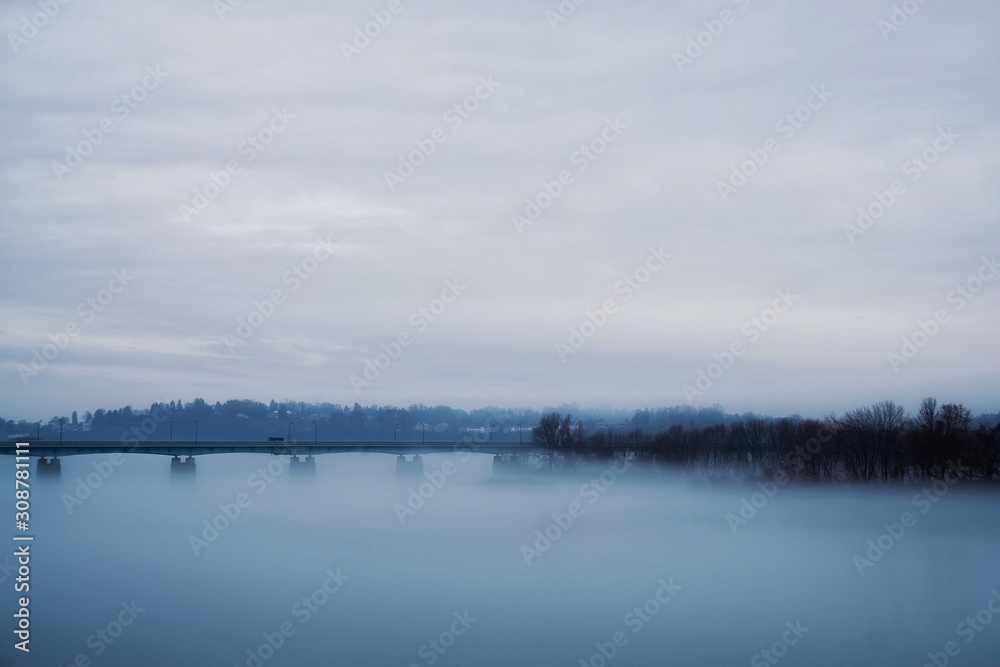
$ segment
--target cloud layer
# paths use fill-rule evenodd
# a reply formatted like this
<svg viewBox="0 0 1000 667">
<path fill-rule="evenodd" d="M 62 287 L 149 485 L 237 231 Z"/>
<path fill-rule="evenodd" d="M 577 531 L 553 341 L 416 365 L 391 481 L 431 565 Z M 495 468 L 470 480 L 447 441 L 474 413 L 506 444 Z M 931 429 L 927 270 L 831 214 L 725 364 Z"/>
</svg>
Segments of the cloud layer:
<svg viewBox="0 0 1000 667">
<path fill-rule="evenodd" d="M 1000 9 L 988 2 L 699 3 L 605 2 L 296 2 L 273 5 L 192 0 L 164 5 L 8 2 L 0 11 L 8 42 L 0 72 L 3 153 L 0 157 L 0 365 L 5 416 L 45 417 L 74 409 L 182 398 L 282 398 L 364 404 L 549 405 L 570 402 L 624 406 L 720 403 L 730 410 L 817 415 L 891 397 L 912 408 L 927 394 L 992 413 L 1000 384 L 1000 277 L 997 272 L 998 58 L 992 34 Z M 671 256 L 657 271 L 646 265 L 653 249 Z M 779 289 L 796 297 L 778 312 Z"/>
</svg>

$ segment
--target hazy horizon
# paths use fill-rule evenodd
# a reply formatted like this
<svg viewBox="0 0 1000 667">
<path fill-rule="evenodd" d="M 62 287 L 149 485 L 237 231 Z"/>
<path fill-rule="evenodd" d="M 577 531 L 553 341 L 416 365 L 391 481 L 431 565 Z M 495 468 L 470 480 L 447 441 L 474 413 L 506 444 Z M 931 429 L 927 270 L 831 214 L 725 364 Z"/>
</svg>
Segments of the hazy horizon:
<svg viewBox="0 0 1000 667">
<path fill-rule="evenodd" d="M 556 405 L 529 406 L 525 405 L 478 405 L 464 406 L 435 403 L 408 402 L 404 404 L 374 404 L 358 403 L 364 408 L 389 408 L 407 410 L 419 406 L 426 408 L 442 407 L 468 412 L 498 410 L 519 410 L 549 413 L 571 414 L 574 418 L 574 423 L 583 416 L 617 413 L 624 413 L 631 416 L 643 410 L 653 411 L 691 406 L 679 405 L 647 405 L 635 407 L 621 407 L 609 405 L 582 405 L 578 403 L 563 403 Z M 797 412 L 783 413 L 771 413 L 748 410 L 733 410 L 721 405 L 702 406 L 693 410 L 712 408 L 721 410 L 726 416 L 736 416 L 752 414 L 759 417 L 780 419 L 794 417 L 823 421 L 833 413 L 840 417 L 848 411 L 866 407 L 871 404 L 856 404 L 837 410 L 830 410 L 817 414 L 805 414 Z M 0 418 L 33 423 L 40 421 L 45 424 L 55 416 L 69 416 L 73 411 L 77 412 L 81 423 L 85 412 L 93 412 L 99 409 L 116 410 L 127 407 L 140 412 L 149 410 L 149 405 L 127 403 L 118 405 L 89 405 L 85 407 L 73 407 L 65 411 L 31 417 L 12 414 L 0 414 Z M 331 404 L 349 408 L 354 403 L 338 403 L 331 401 L 321 401 L 317 402 L 270 398 L 265 400 L 251 398 L 210 400 L 200 396 L 192 396 L 191 399 L 202 398 L 211 407 L 218 402 L 224 404 L 229 400 L 240 400 L 257 401 L 265 405 L 269 404 L 272 400 L 280 404 L 303 403 L 314 405 Z M 969 409 L 973 418 L 998 415 L 1000 410 L 976 410 L 961 401 L 932 396 L 942 405 L 949 404 L 962 405 Z M 919 405 L 908 405 L 893 401 L 902 406 L 909 418 L 916 417 Z M 168 398 L 161 402 L 169 403 L 173 400 L 184 400 L 180 396 L 176 399 Z M 188 406 L 192 400 L 185 400 Z M 532 427 L 537 424 L 525 424 Z"/>
</svg>

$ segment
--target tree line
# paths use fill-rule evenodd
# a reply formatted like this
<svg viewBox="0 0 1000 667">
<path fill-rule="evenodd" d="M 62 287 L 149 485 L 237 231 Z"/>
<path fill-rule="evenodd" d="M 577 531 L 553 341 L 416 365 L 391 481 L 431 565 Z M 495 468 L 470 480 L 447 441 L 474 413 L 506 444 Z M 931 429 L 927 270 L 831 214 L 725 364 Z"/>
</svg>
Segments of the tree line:
<svg viewBox="0 0 1000 667">
<path fill-rule="evenodd" d="M 169 440 L 172 428 L 174 440 L 194 440 L 194 421 L 198 421 L 198 437 L 204 440 L 251 440 L 279 437 L 301 440 L 413 440 L 458 441 L 471 429 L 505 442 L 531 441 L 531 429 L 541 418 L 543 411 L 529 408 L 485 408 L 465 410 L 442 405 L 434 406 L 415 404 L 408 406 L 314 403 L 272 400 L 268 403 L 247 399 L 236 399 L 211 403 L 199 397 L 191 401 L 175 400 L 153 402 L 147 407 L 128 406 L 58 415 L 42 422 L 0 419 L 0 437 L 6 440 L 23 437 L 58 441 L 61 429 L 63 440 L 121 439 L 122 435 L 140 428 L 145 440 Z M 635 411 L 607 408 L 582 408 L 576 405 L 564 405 L 554 408 L 562 412 L 571 411 L 590 429 L 609 428 L 666 428 L 674 424 L 705 425 L 730 422 L 738 416 L 725 413 L 720 406 L 701 408 L 686 406 Z"/>
<path fill-rule="evenodd" d="M 582 461 L 621 458 L 693 469 L 708 479 L 771 479 L 778 478 L 804 482 L 875 484 L 903 483 L 942 478 L 947 474 L 967 480 L 1000 480 L 1000 421 L 995 414 L 975 418 L 962 404 L 939 404 L 933 397 L 923 400 L 916 416 L 910 417 L 902 406 L 888 400 L 821 419 L 748 417 L 702 427 L 676 425 L 654 431 L 639 428 L 590 431 L 582 421 L 574 421 L 572 415 L 552 411 L 542 416 L 532 433 L 533 442 L 551 452 L 548 465 L 571 465 Z"/>
</svg>

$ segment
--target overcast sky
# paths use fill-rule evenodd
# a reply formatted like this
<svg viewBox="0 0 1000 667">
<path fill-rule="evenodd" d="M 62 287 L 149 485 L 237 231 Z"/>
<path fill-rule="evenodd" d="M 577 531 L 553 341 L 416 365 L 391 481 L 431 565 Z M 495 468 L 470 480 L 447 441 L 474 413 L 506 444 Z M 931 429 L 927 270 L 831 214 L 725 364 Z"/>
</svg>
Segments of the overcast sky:
<svg viewBox="0 0 1000 667">
<path fill-rule="evenodd" d="M 994 413 L 1000 408 L 1000 277 L 997 273 L 1000 154 L 1000 64 L 995 35 L 1000 7 L 986 0 L 909 2 L 895 14 L 889 0 L 657 2 L 590 0 L 562 17 L 557 0 L 294 2 L 50 3 L 16 0 L 0 6 L 6 42 L 0 52 L 0 370 L 0 415 L 28 418 L 159 400 L 288 399 L 366 404 L 542 407 L 567 402 L 628 408 L 679 404 L 818 416 L 889 398 L 914 411 L 924 395 Z"/>
</svg>

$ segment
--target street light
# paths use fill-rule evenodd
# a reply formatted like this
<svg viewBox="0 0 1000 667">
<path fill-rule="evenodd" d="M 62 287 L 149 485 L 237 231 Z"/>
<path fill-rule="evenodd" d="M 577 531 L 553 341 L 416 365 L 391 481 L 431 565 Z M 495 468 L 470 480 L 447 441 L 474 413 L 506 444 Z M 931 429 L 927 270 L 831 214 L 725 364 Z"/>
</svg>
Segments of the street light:
<svg viewBox="0 0 1000 667">
<path fill-rule="evenodd" d="M 60 442 L 59 440 L 60 447 L 63 443 L 63 428 L 64 418 L 60 417 L 59 421 L 60 425 Z"/>
<path fill-rule="evenodd" d="M 171 419 L 170 426 L 170 441 L 172 444 L 173 440 L 173 428 L 175 421 Z"/>
<path fill-rule="evenodd" d="M 490 423 L 489 428 L 489 442 L 492 443 L 493 439 L 493 430 L 495 425 Z"/>
<path fill-rule="evenodd" d="M 422 432 L 422 444 L 425 444 L 425 439 L 426 423 L 421 422 Z"/>
<path fill-rule="evenodd" d="M 399 423 L 395 423 L 393 431 L 394 439 L 394 445 L 397 441 L 397 431 L 399 428 Z"/>
<path fill-rule="evenodd" d="M 314 426 L 314 444 L 318 446 L 318 426 L 317 422 L 313 419 L 312 423 Z"/>
<path fill-rule="evenodd" d="M 288 425 L 288 438 L 287 440 L 290 444 L 291 440 L 291 432 L 292 426 L 294 422 L 290 421 Z"/>
<path fill-rule="evenodd" d="M 198 421 L 196 420 L 192 420 L 194 424 L 195 428 L 195 445 L 199 444 L 198 443 Z"/>
<path fill-rule="evenodd" d="M 40 442 L 41 441 L 40 436 L 40 431 L 41 421 L 39 420 L 37 424 L 36 436 L 36 440 Z"/>
</svg>

